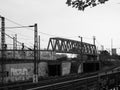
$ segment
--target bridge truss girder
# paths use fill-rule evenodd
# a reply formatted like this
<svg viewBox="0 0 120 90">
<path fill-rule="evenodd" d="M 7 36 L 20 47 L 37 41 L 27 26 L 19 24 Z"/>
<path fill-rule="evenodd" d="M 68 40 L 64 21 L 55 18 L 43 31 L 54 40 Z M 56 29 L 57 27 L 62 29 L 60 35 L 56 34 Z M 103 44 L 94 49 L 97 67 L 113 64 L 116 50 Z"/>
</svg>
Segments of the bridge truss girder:
<svg viewBox="0 0 120 90">
<path fill-rule="evenodd" d="M 61 38 L 50 38 L 49 41 L 48 45 L 47 50 L 50 50 L 61 53 L 68 53 L 77 54 L 92 55 L 97 55 L 96 45 L 95 47 L 95 45 L 83 42 L 73 40 Z"/>
</svg>

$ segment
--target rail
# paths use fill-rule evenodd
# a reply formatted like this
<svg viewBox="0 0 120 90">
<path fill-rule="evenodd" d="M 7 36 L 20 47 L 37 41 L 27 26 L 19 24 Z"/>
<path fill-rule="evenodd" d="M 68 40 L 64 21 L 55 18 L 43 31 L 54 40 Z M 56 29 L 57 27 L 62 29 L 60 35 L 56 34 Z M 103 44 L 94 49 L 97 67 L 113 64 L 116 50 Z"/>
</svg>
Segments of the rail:
<svg viewBox="0 0 120 90">
<path fill-rule="evenodd" d="M 104 84 L 102 84 L 103 80 L 105 84 L 106 81 L 107 83 L 108 81 L 110 85 L 112 81 L 111 82 L 111 78 L 113 81 L 117 80 L 117 83 L 118 81 L 120 85 L 120 67 L 116 67 L 111 70 L 103 71 L 102 71 L 91 73 L 81 74 L 77 75 L 60 77 L 56 77 L 56 79 L 52 78 L 54 79 L 44 80 L 46 81 L 41 81 L 37 83 L 27 83 L 16 85 L 8 86 L 0 87 L 0 90 L 6 90 L 4 89 L 13 90 L 14 88 L 18 88 L 18 87 L 20 88 L 16 90 L 38 90 L 38 89 L 42 90 L 50 88 L 53 90 L 58 90 L 62 88 L 62 87 L 66 88 L 64 87 L 68 88 L 68 86 L 73 85 L 70 83 L 82 83 L 79 85 L 87 85 L 85 84 L 89 85 L 90 83 L 94 83 L 96 82 L 100 84 L 101 83 L 101 85 L 104 85 Z M 112 83 L 116 84 L 114 82 Z"/>
</svg>

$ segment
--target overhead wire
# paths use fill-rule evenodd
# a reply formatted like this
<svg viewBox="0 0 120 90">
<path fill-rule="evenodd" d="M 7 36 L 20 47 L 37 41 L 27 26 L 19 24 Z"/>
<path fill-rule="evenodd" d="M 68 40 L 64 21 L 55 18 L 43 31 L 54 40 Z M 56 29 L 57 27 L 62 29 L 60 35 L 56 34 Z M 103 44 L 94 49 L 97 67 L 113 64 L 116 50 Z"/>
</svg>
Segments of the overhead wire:
<svg viewBox="0 0 120 90">
<path fill-rule="evenodd" d="M 17 25 L 20 26 L 20 27 L 16 27 L 16 28 L 20 28 L 21 27 L 21 28 L 24 27 L 25 28 L 26 27 L 12 20 L 5 17 L 6 20 L 8 20 L 9 22 L 11 22 Z M 5 33 L 6 36 L 8 36 L 10 38 L 13 39 L 13 37 L 12 37 L 11 36 Z M 21 42 L 17 41 L 17 43 L 22 44 Z M 12 27 L 9 27 L 9 30 L 11 28 L 11 29 L 14 29 Z M 26 48 L 30 48 L 28 46 L 25 45 Z M 1 32 L 1 29 L 0 32 Z M 15 27 L 14 28 L 15 28 Z"/>
<path fill-rule="evenodd" d="M 26 27 L 18 23 L 17 22 L 5 17 L 6 20 L 14 24 L 19 25 L 15 27 L 6 27 L 6 29 L 10 29 L 19 28 L 23 28 L 28 29 L 34 31 L 34 30 Z M 49 36 L 53 36 L 51 37 L 55 36 L 53 37 L 59 37 L 56 35 L 49 34 L 44 32 L 38 31 L 39 34 L 43 34 Z M 79 36 L 75 36 L 71 37 L 65 37 L 68 38 L 70 38 L 77 37 Z M 91 39 L 93 38 L 84 37 L 83 38 L 87 39 Z M 6 34 L 7 36 L 13 39 L 10 35 Z M 23 44 L 21 42 L 17 41 L 18 43 Z M 64 37 L 64 36 L 58 36 L 60 37 L 66 38 Z M 18 27 L 19 26 L 21 27 Z"/>
<path fill-rule="evenodd" d="M 6 28 L 9 29 L 20 28 L 25 27 L 25 28 L 33 31 L 33 29 L 28 28 L 12 20 L 7 18 L 4 19 L 9 20 L 7 21 L 11 22 L 21 27 L 10 27 Z M 51 34 L 46 33 L 44 32 L 38 31 L 39 34 L 43 34 L 48 36 L 57 37 L 61 37 L 62 38 L 63 37 L 64 39 L 65 37 L 65 36 L 59 36 Z M 79 36 L 75 36 L 71 37 L 66 37 L 67 38 L 70 38 L 77 37 Z M 92 38 L 83 37 L 83 38 L 90 39 Z"/>
<path fill-rule="evenodd" d="M 26 37 L 31 38 L 30 36 L 22 34 L 17 32 L 17 33 L 13 31 L 8 30 L 10 31 L 7 32 L 13 32 L 11 33 L 22 35 L 20 36 L 25 37 L 28 38 Z"/>
<path fill-rule="evenodd" d="M 20 28 L 24 27 L 24 26 L 14 21 L 7 18 L 6 17 L 7 20 L 17 25 L 22 26 L 17 28 Z M 54 36 L 56 35 L 46 34 L 48 33 L 38 32 L 44 34 L 45 35 Z M 5 34 L 7 36 L 11 38 L 12 39 L 14 38 L 10 36 L 11 35 Z M 16 28 L 18 27 L 10 27 L 7 29 L 11 29 Z M 17 41 L 18 43 L 23 44 L 21 42 Z M 32 30 L 32 31 L 34 30 L 30 29 L 28 30 Z M 27 27 L 27 29 L 28 29 L 28 28 Z"/>
<path fill-rule="evenodd" d="M 103 45 L 96 40 L 97 44 L 99 44 L 101 46 Z"/>
<path fill-rule="evenodd" d="M 7 20 L 21 27 L 15 27 L 17 28 L 24 27 L 24 26 L 14 21 L 7 18 L 5 19 Z M 38 33 L 39 33 L 50 36 L 57 36 L 55 35 L 54 35 L 42 32 L 38 31 Z M 29 28 L 25 28 L 28 29 L 33 31 L 33 30 Z M 12 29 L 12 27 L 9 27 L 7 28 Z M 15 28 L 14 26 L 13 28 Z"/>
<path fill-rule="evenodd" d="M 5 29 L 11 29 L 22 28 L 29 28 L 33 26 L 19 26 L 21 27 L 15 26 L 17 27 L 5 27 Z M 1 28 L 0 27 L 0 29 L 1 29 Z"/>
<path fill-rule="evenodd" d="M 12 39 L 13 39 L 13 37 L 5 33 L 5 35 Z M 23 44 L 19 41 L 16 42 L 22 45 Z M 24 47 L 28 48 L 30 47 L 26 46 Z M 0 31 L 1 33 L 1 29 Z"/>
<path fill-rule="evenodd" d="M 104 45 L 100 43 L 96 40 L 96 43 L 99 45 L 100 49 L 98 50 L 103 50 L 104 49 Z M 98 46 L 97 45 L 97 47 L 98 47 Z"/>
<path fill-rule="evenodd" d="M 14 24 L 19 25 L 15 27 L 5 27 L 5 29 L 10 29 L 23 28 L 30 28 L 30 26 L 24 26 L 12 20 L 5 17 L 6 21 L 7 19 L 8 21 L 13 23 Z M 20 34 L 23 36 L 24 36 L 26 35 Z M 19 34 L 21 33 L 16 32 Z M 11 32 L 13 32 L 12 30 Z M 19 26 L 21 27 L 18 27 Z M 1 28 L 0 27 L 0 29 L 1 29 Z M 15 32 L 14 31 L 14 33 L 15 33 Z"/>
</svg>

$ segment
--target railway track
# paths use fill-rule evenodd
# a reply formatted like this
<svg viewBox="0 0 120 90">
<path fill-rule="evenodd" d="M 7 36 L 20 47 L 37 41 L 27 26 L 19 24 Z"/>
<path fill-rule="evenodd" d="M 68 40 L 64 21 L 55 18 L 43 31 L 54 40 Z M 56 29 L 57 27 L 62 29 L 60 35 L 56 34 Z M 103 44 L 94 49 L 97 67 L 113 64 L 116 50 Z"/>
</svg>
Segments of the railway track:
<svg viewBox="0 0 120 90">
<path fill-rule="evenodd" d="M 112 72 L 111 70 L 109 70 L 105 72 L 101 72 L 89 73 L 90 74 L 86 73 L 88 74 L 82 76 L 75 79 L 67 80 L 65 81 L 52 84 L 44 85 L 46 86 L 41 86 L 33 88 L 27 89 L 28 90 L 76 90 L 82 88 L 80 89 L 84 88 L 85 89 L 86 87 L 86 89 L 91 86 L 96 90 L 98 89 L 93 85 L 97 85 L 96 86 L 98 85 L 95 83 L 99 83 L 99 80 L 98 79 L 107 75 L 115 74 L 120 73 L 120 68 L 113 68 Z M 85 84 L 87 84 L 87 88 L 86 86 Z"/>
<path fill-rule="evenodd" d="M 86 85 L 89 86 L 94 86 L 96 82 L 97 83 L 98 83 L 98 79 L 107 75 L 110 75 L 120 73 L 120 67 L 116 67 L 112 68 L 112 70 L 100 71 L 92 73 L 87 73 L 75 75 L 66 76 L 60 77 L 56 77 L 51 79 L 40 81 L 37 83 L 32 83 L 32 82 L 20 84 L 7 86 L 0 87 L 0 90 L 7 90 L 5 89 L 10 90 L 74 90 L 72 89 L 76 90 L 80 88 L 82 89 L 83 88 L 87 88 Z"/>
</svg>

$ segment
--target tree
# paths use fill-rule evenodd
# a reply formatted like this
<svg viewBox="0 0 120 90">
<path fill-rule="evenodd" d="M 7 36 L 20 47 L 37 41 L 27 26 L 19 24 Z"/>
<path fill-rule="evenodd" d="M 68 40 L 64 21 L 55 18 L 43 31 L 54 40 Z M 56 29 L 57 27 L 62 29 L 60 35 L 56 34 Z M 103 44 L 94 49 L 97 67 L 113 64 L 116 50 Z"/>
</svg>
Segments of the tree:
<svg viewBox="0 0 120 90">
<path fill-rule="evenodd" d="M 66 4 L 69 6 L 71 6 L 77 8 L 79 9 L 77 10 L 81 10 L 84 11 L 85 8 L 89 6 L 92 7 L 97 6 L 99 4 L 103 4 L 107 1 L 109 0 L 67 0 Z"/>
</svg>

